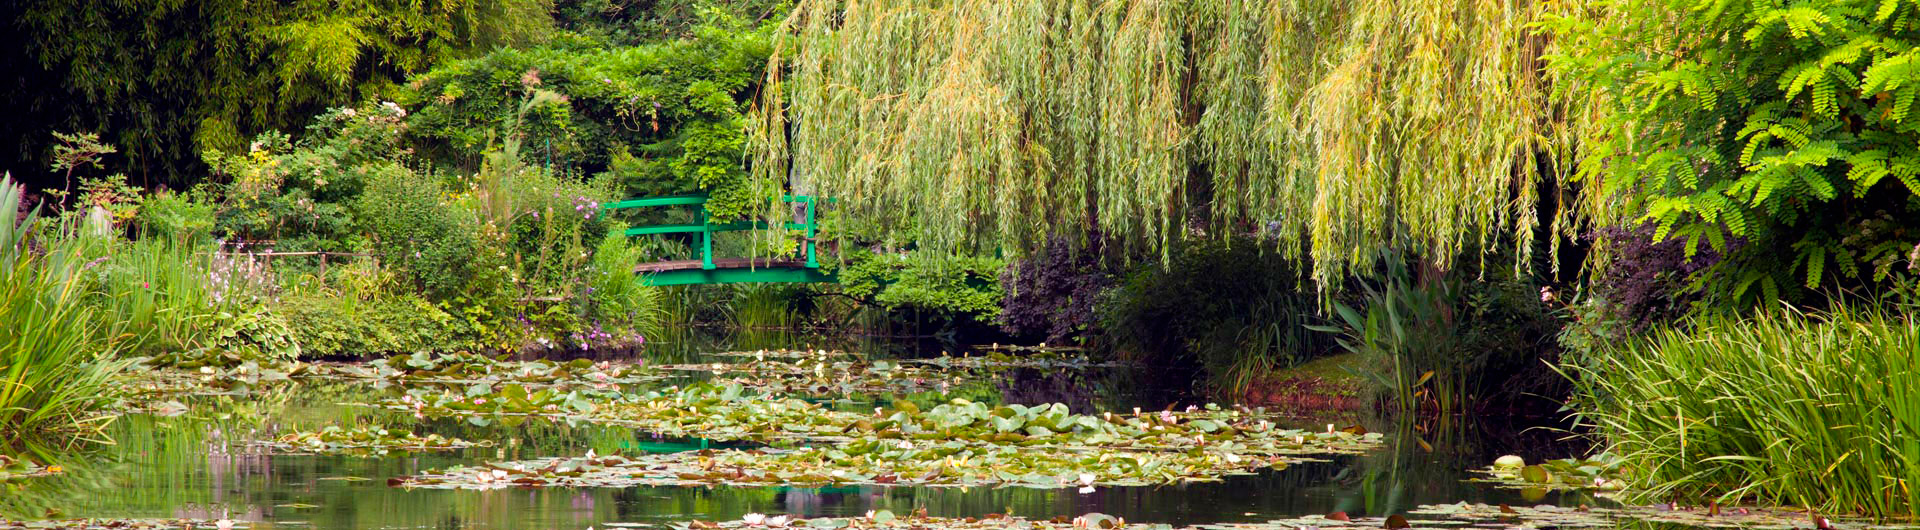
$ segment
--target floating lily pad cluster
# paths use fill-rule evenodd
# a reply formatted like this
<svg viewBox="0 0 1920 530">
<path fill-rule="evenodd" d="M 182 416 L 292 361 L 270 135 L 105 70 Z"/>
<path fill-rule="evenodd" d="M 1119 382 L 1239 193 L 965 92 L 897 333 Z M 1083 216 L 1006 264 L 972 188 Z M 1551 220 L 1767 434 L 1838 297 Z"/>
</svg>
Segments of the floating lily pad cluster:
<svg viewBox="0 0 1920 530">
<path fill-rule="evenodd" d="M 582 414 L 596 410 L 598 402 L 619 398 L 624 395 L 616 391 L 600 390 L 572 390 L 562 391 L 555 387 L 531 389 L 520 383 L 495 384 L 483 382 L 452 390 L 411 389 L 404 395 L 386 403 L 388 407 L 412 411 L 422 415 L 498 414 L 519 415 L 553 415 L 562 416 Z"/>
<path fill-rule="evenodd" d="M 971 369 L 994 368 L 1074 369 L 1119 366 L 1119 363 L 1095 361 L 1079 350 L 1041 350 L 1034 352 L 1016 355 L 1009 354 L 998 351 L 991 351 L 984 355 L 942 356 L 926 359 L 917 359 L 902 361 L 903 363 L 920 364 L 945 368 L 967 368 Z"/>
<path fill-rule="evenodd" d="M 965 383 L 973 374 L 918 366 L 906 366 L 894 361 L 880 360 L 871 361 L 846 357 L 802 357 L 798 358 L 760 359 L 737 363 L 684 364 L 661 366 L 666 370 L 713 373 L 715 383 L 738 384 L 768 393 L 801 394 L 843 394 L 864 393 L 881 394 L 921 392 Z"/>
<path fill-rule="evenodd" d="M 64 472 L 60 466 L 44 466 L 22 459 L 18 459 L 0 454 L 0 482 L 49 476 Z"/>
<path fill-rule="evenodd" d="M 1385 517 L 1350 517 L 1344 513 L 1269 521 L 1262 523 L 1200 525 L 1192 527 L 1199 530 L 1280 530 L 1307 529 L 1330 530 L 1360 530 L 1445 528 L 1506 529 L 1552 528 L 1618 528 L 1631 523 L 1646 523 L 1705 528 L 1737 528 L 1761 530 L 1815 529 L 1848 530 L 1888 530 L 1917 528 L 1912 525 L 1885 525 L 1862 520 L 1829 519 L 1800 512 L 1751 508 L 1727 509 L 1688 509 L 1669 506 L 1571 507 L 1544 505 L 1529 507 L 1459 503 L 1422 506 L 1405 514 Z"/>
<path fill-rule="evenodd" d="M 580 359 L 565 362 L 548 360 L 514 361 L 499 357 L 468 353 L 432 354 L 422 352 L 359 364 L 323 364 L 321 370 L 327 375 L 352 378 L 381 380 L 408 386 L 431 385 L 518 384 L 528 386 L 574 386 L 603 389 L 616 389 L 617 385 L 639 383 L 664 379 L 658 370 L 644 364 L 618 364 Z"/>
<path fill-rule="evenodd" d="M 910 402 L 897 402 L 895 409 L 877 409 L 871 414 L 829 409 L 819 404 L 782 396 L 747 393 L 745 386 L 699 383 L 599 402 L 545 390 L 529 394 L 509 384 L 501 393 L 507 399 L 437 395 L 404 397 L 392 406 L 429 414 L 562 414 L 569 418 L 625 426 L 665 436 L 690 436 L 722 441 L 750 441 L 843 442 L 859 440 L 934 440 L 981 444 L 1151 450 L 1214 449 L 1252 455 L 1356 453 L 1378 446 L 1379 434 L 1338 431 L 1320 432 L 1280 428 L 1254 411 L 1209 406 L 1181 411 L 1088 415 L 1070 413 L 1064 404 L 991 406 L 958 398 L 924 411 Z"/>
<path fill-rule="evenodd" d="M 184 396 L 238 395 L 289 382 L 294 378 L 307 375 L 312 365 L 294 362 L 261 364 L 249 361 L 228 367 L 202 366 L 193 369 L 163 368 L 130 371 L 120 381 L 121 395 L 127 396 L 129 406 L 137 409 L 150 404 Z"/>
<path fill-rule="evenodd" d="M 1378 446 L 1380 435 L 1340 431 L 1314 432 L 1280 428 L 1251 412 L 1213 407 L 1151 413 L 1084 415 L 1070 413 L 1064 405 L 991 407 L 959 398 L 924 411 L 905 401 L 892 410 L 878 409 L 871 415 L 833 410 L 799 400 L 746 395 L 738 385 L 723 387 L 697 385 L 637 401 L 609 404 L 589 415 L 605 421 L 610 417 L 643 430 L 673 436 L 700 436 L 708 439 L 828 443 L 832 445 L 783 450 L 729 450 L 623 458 L 547 459 L 446 470 L 408 479 L 401 485 L 443 487 L 722 484 L 906 484 L 943 486 L 1010 485 L 1033 487 L 1089 487 L 1095 485 L 1139 485 L 1207 480 L 1288 465 L 1310 455 L 1357 453 Z"/>
<path fill-rule="evenodd" d="M 824 517 L 809 519 L 787 515 L 748 514 L 740 519 L 729 521 L 694 521 L 672 523 L 667 526 L 675 530 L 806 529 L 858 529 L 909 528 L 919 530 L 993 530 L 1014 528 L 1036 530 L 1055 530 L 1076 529 L 1106 530 L 1125 527 L 1147 530 L 1171 530 L 1170 525 L 1129 525 L 1121 518 L 1103 514 L 1093 513 L 1071 518 L 1063 516 L 1047 520 L 1036 520 L 991 513 L 983 517 L 951 518 L 930 517 L 922 510 L 910 515 L 898 516 L 887 510 L 869 511 L 864 517 Z"/>
<path fill-rule="evenodd" d="M 225 530 L 250 527 L 247 523 L 224 520 L 216 521 L 201 519 L 115 519 L 89 518 L 81 519 L 15 521 L 0 519 L 0 528 L 19 529 L 105 530 L 178 529 L 198 529 Z"/>
<path fill-rule="evenodd" d="M 829 350 L 821 349 L 805 350 L 783 349 L 764 349 L 751 351 L 734 351 L 705 354 L 710 356 L 752 358 L 757 360 L 776 359 L 813 359 L 854 358 L 865 357 L 858 354 L 841 350 Z"/>
<path fill-rule="evenodd" d="M 862 441 L 838 446 L 787 450 L 712 450 L 624 457 L 553 458 L 453 468 L 401 480 L 395 484 L 412 487 L 484 489 L 515 486 L 610 487 L 716 485 L 757 486 L 892 485 L 1060 488 L 1106 486 L 1135 486 L 1200 481 L 1282 467 L 1299 460 L 1281 456 L 1244 456 L 1228 451 L 1034 451 L 1012 446 L 978 445 L 955 442 L 923 444 Z"/>
<path fill-rule="evenodd" d="M 262 441 L 255 444 L 282 453 L 315 453 L 322 454 L 341 453 L 378 455 L 393 450 L 424 451 L 429 450 L 449 450 L 492 445 L 490 441 L 474 442 L 432 434 L 421 436 L 411 432 L 364 425 L 347 430 L 335 425 L 317 431 L 289 433 L 270 441 Z"/>
<path fill-rule="evenodd" d="M 1486 477 L 1482 481 L 1496 484 L 1502 487 L 1520 489 L 1618 491 L 1624 488 L 1626 483 L 1624 460 L 1616 456 L 1604 453 L 1590 458 L 1562 459 L 1545 461 L 1537 464 L 1529 464 L 1515 456 L 1502 457 L 1491 466 L 1477 471 Z"/>
</svg>

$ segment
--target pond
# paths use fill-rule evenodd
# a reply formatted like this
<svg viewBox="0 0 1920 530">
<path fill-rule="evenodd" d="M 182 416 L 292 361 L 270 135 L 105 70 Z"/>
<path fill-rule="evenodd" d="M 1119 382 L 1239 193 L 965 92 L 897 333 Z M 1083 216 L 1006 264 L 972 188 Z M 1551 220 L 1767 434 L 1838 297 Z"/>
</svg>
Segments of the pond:
<svg viewBox="0 0 1920 530">
<path fill-rule="evenodd" d="M 892 486 L 888 485 L 564 487 L 469 489 L 396 488 L 390 481 L 460 466 L 593 454 L 631 457 L 727 444 L 692 438 L 668 438 L 618 425 L 542 418 L 415 414 L 402 407 L 368 406 L 379 399 L 407 399 L 399 386 L 344 379 L 305 378 L 230 395 L 180 397 L 171 406 L 119 418 L 110 428 L 113 445 L 40 456 L 63 467 L 60 474 L 6 484 L 0 518 L 234 519 L 256 528 L 579 528 L 737 520 L 750 513 L 853 517 L 875 510 L 959 518 L 1007 513 L 1037 520 L 1099 512 L 1132 521 L 1188 525 L 1262 521 L 1344 511 L 1357 517 L 1401 514 L 1422 505 L 1450 503 L 1604 505 L 1588 493 L 1524 492 L 1467 480 L 1501 454 L 1520 454 L 1532 460 L 1582 453 L 1553 428 L 1502 419 L 1451 418 L 1399 424 L 1352 413 L 1280 415 L 1274 421 L 1283 426 L 1325 431 L 1330 426 L 1382 433 L 1380 447 L 1357 454 L 1324 455 L 1259 473 L 1185 484 L 1072 488 Z M 808 398 L 832 410 L 864 411 L 910 399 L 933 403 L 958 398 L 989 405 L 1064 403 L 1077 415 L 1186 408 L 1198 399 L 1157 384 L 1154 368 L 1064 363 L 1041 367 L 1001 369 L 977 380 L 929 381 L 919 377 L 897 378 L 915 393 L 829 392 Z M 582 352 L 598 361 L 647 361 L 653 366 L 736 365 L 747 358 L 717 352 L 847 349 L 883 367 L 900 361 L 942 355 L 938 348 L 909 343 L 838 344 L 816 337 L 761 333 L 718 337 L 688 334 L 675 341 L 658 341 L 643 355 Z M 365 425 L 487 445 L 438 451 L 362 450 L 349 454 L 290 454 L 289 448 L 261 445 L 297 433 L 319 433 L 330 425 L 348 428 Z M 627 391 L 729 376 L 724 372 L 662 370 L 667 375 L 627 385 Z M 783 362 L 760 355 L 750 362 Z"/>
</svg>

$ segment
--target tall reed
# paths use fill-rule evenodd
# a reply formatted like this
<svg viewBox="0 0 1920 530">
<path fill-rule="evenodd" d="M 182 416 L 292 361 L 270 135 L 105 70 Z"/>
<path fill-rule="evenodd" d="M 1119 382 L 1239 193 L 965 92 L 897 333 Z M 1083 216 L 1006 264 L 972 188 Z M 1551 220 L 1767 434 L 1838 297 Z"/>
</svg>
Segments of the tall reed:
<svg viewBox="0 0 1920 530">
<path fill-rule="evenodd" d="M 1920 328 L 1909 316 L 1843 308 L 1832 313 L 1812 315 L 1786 310 L 1740 319 L 1722 316 L 1699 316 L 1682 329 L 1666 329 L 1598 358 L 1592 366 L 1574 368 L 1581 414 L 1640 474 L 1634 491 L 1644 499 L 1713 498 L 1724 504 L 1738 500 L 1792 504 L 1827 512 L 1911 517 L 1920 514 L 1920 385 Z"/>
<path fill-rule="evenodd" d="M 102 327 L 87 299 L 89 284 L 85 274 L 98 263 L 93 257 L 102 237 L 93 230 L 65 230 L 32 214 L 16 224 L 12 212 L 20 212 L 21 189 L 8 179 L 0 179 L 0 211 L 9 212 L 0 225 L 0 324 L 0 395 L 0 445 L 11 446 L 29 438 L 53 435 L 78 438 L 95 435 L 110 417 L 100 411 L 112 401 L 109 380 L 128 364 L 116 358 L 116 326 Z"/>
</svg>

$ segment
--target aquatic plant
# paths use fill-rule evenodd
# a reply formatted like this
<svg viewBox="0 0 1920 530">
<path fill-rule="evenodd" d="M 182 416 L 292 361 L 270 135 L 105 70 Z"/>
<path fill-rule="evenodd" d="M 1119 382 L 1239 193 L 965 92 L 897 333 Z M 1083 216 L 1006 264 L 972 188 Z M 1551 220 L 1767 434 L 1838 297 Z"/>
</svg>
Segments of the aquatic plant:
<svg viewBox="0 0 1920 530">
<path fill-rule="evenodd" d="M 324 363 L 315 365 L 314 373 L 327 376 L 380 380 L 408 386 L 437 385 L 486 385 L 512 383 L 528 386 L 569 386 L 611 388 L 615 385 L 637 383 L 661 378 L 658 368 L 644 363 L 626 363 L 596 362 L 585 359 L 562 361 L 539 359 L 524 361 L 509 360 L 505 355 L 486 355 L 464 352 L 434 354 L 426 352 L 417 352 L 363 363 Z"/>
<path fill-rule="evenodd" d="M 1485 476 L 1482 480 L 1508 488 L 1548 490 L 1590 490 L 1611 491 L 1623 489 L 1627 480 L 1624 459 L 1605 453 L 1587 458 L 1574 458 L 1550 460 L 1534 464 L 1528 464 L 1514 456 L 1504 457 L 1492 465 L 1475 471 Z"/>
<path fill-rule="evenodd" d="M 253 445 L 267 448 L 279 453 L 324 454 L 344 453 L 372 456 L 383 455 L 392 450 L 418 451 L 427 450 L 448 450 L 493 445 L 493 441 L 485 440 L 475 442 L 432 434 L 421 436 L 410 431 L 392 429 L 374 426 L 359 426 L 349 429 L 344 429 L 336 425 L 330 425 L 318 431 L 298 431 L 286 434 L 270 440 L 254 442 Z"/>
<path fill-rule="evenodd" d="M 901 441 L 866 440 L 829 447 L 786 450 L 708 450 L 629 457 L 616 456 L 544 459 L 450 468 L 404 478 L 389 484 L 408 487 L 491 489 L 505 487 L 598 487 L 735 485 L 739 486 L 882 485 L 963 487 L 1092 488 L 1110 486 L 1138 486 L 1216 480 L 1224 476 L 1245 474 L 1302 461 L 1301 457 L 1241 455 L 1229 449 L 1185 451 L 1033 451 L 1010 445 L 976 445 L 959 441 L 918 443 Z"/>
<path fill-rule="evenodd" d="M 5 455 L 0 455 L 0 482 L 56 475 L 63 472 L 62 467 L 57 465 L 49 466 L 40 465 L 28 460 L 18 459 Z"/>
<path fill-rule="evenodd" d="M 103 412 L 118 398 L 111 390 L 111 378 L 132 363 L 117 358 L 125 328 L 97 320 L 97 310 L 88 304 L 89 270 L 99 262 L 94 258 L 105 236 L 93 228 L 72 229 L 43 222 L 35 213 L 18 220 L 10 214 L 0 218 L 0 323 L 0 385 L 0 440 L 0 444 L 11 445 L 26 437 L 47 435 L 84 436 L 96 434 L 110 417 Z M 19 212 L 22 189 L 8 178 L 0 177 L 0 211 Z"/>
<path fill-rule="evenodd" d="M 1711 314 L 1687 320 L 1685 328 L 1656 329 L 1644 340 L 1625 343 L 1574 371 L 1580 415 L 1636 473 L 1630 479 L 1630 496 L 1641 499 L 1710 499 L 1727 506 L 1742 501 L 1803 506 L 1823 512 L 1913 516 L 1920 509 L 1920 439 L 1920 362 L 1920 328 L 1910 316 L 1843 308 L 1832 313 L 1810 314 L 1778 309 L 1744 318 Z"/>
</svg>

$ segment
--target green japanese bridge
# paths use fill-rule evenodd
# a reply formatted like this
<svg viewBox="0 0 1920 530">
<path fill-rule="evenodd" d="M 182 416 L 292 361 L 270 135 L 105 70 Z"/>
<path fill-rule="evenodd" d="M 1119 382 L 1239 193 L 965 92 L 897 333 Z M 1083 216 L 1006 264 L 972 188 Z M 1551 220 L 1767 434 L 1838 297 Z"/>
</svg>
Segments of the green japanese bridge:
<svg viewBox="0 0 1920 530">
<path fill-rule="evenodd" d="M 785 222 L 778 225 L 783 228 L 802 231 L 804 235 L 803 256 L 780 258 L 716 258 L 713 254 L 713 235 L 723 232 L 770 229 L 775 226 L 763 221 L 710 222 L 705 206 L 708 198 L 702 194 L 631 199 L 603 205 L 603 209 L 667 207 L 693 207 L 695 211 L 694 223 L 641 226 L 626 229 L 626 236 L 677 234 L 699 234 L 693 249 L 696 259 L 666 261 L 637 264 L 634 270 L 644 284 L 657 286 L 736 283 L 795 283 L 836 281 L 832 275 L 821 272 L 814 241 L 818 232 L 816 198 L 809 196 L 782 196 L 781 202 L 804 205 L 803 222 Z"/>
</svg>

